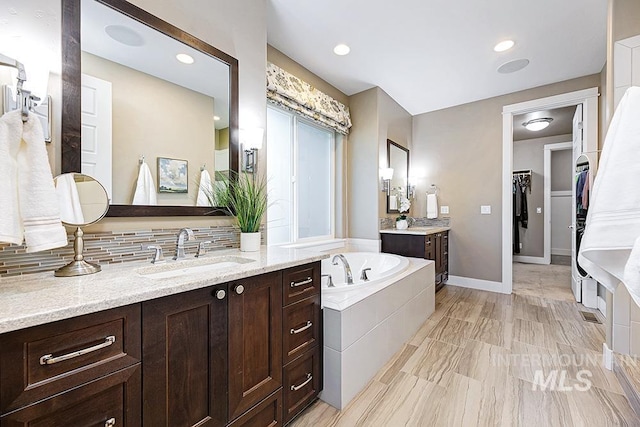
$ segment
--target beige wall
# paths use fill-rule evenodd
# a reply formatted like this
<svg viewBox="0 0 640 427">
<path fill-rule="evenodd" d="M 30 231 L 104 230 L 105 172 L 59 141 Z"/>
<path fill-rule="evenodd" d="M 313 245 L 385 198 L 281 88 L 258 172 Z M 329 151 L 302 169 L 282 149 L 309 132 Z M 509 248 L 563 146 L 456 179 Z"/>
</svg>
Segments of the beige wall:
<svg viewBox="0 0 640 427">
<path fill-rule="evenodd" d="M 425 191 L 429 184 L 434 183 L 440 188 L 439 203 L 450 207 L 452 231 L 450 235 L 450 271 L 452 275 L 500 282 L 502 278 L 501 241 L 502 107 L 507 105 L 593 87 L 599 87 L 601 75 L 597 74 L 437 111 L 415 116 L 413 122 L 412 168 L 424 170 L 425 179 L 418 183 L 416 209 L 412 215 L 424 216 L 426 212 Z M 480 205 L 492 205 L 492 215 L 480 215 Z"/>
<path fill-rule="evenodd" d="M 182 205 L 193 206 L 197 197 L 200 168 L 204 163 L 213 177 L 215 138 L 213 98 L 83 51 L 82 58 L 83 73 L 108 81 L 112 83 L 112 183 L 113 187 L 112 204 L 130 204 L 133 198 L 139 167 L 138 160 L 143 154 L 158 187 L 157 157 L 161 157 L 188 160 L 188 194 L 157 193 L 158 205 Z M 131 102 L 133 95 L 138 102 Z"/>
<path fill-rule="evenodd" d="M 136 5 L 205 41 L 238 59 L 239 63 L 239 127 L 243 128 L 266 127 L 266 78 L 266 0 L 238 0 L 231 2 L 223 0 L 191 0 L 188 8 L 182 3 L 169 0 L 130 0 Z M 106 218 L 91 228 L 98 230 L 133 230 L 143 228 L 192 226 L 197 227 L 230 223 L 228 218 L 171 217 L 173 218 L 139 218 L 127 219 L 121 218 Z M 260 167 L 265 168 L 265 156 L 260 156 Z"/>
<path fill-rule="evenodd" d="M 520 228 L 520 240 L 522 247 L 519 256 L 544 257 L 544 234 L 545 230 L 544 215 L 545 210 L 551 208 L 544 205 L 544 145 L 572 141 L 572 135 L 562 135 L 550 137 L 530 139 L 514 142 L 513 157 L 513 170 L 532 170 L 532 180 L 531 191 L 527 192 L 528 214 L 528 229 Z M 570 165 L 566 165 L 567 169 L 563 176 L 569 180 L 571 174 Z M 538 214 L 535 209 L 541 207 L 543 213 Z"/>
</svg>

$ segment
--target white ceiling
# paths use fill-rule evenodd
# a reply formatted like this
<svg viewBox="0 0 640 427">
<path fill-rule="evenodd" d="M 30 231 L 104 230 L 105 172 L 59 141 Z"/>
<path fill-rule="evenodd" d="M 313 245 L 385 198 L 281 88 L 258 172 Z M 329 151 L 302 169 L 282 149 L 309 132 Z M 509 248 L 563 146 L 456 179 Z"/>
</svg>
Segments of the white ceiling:
<svg viewBox="0 0 640 427">
<path fill-rule="evenodd" d="M 268 40 L 270 44 L 348 95 L 379 86 L 413 115 L 600 72 L 606 60 L 606 30 L 607 0 L 457 0 L 404 0 L 393 2 L 386 0 L 268 0 Z M 532 62 L 528 67 L 512 74 L 498 74 L 496 69 L 505 62 L 526 57 Z M 516 47 L 500 54 L 493 51 L 494 44 L 505 39 L 514 39 Z M 331 51 L 337 43 L 345 43 L 351 47 L 351 53 L 340 58 Z"/>
</svg>

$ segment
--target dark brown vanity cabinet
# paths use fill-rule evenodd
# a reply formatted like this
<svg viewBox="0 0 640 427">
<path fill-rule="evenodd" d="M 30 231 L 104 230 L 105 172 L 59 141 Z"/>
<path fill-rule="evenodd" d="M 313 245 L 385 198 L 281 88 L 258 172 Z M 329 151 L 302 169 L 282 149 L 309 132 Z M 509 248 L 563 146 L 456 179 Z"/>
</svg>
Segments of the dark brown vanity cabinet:
<svg viewBox="0 0 640 427">
<path fill-rule="evenodd" d="M 443 287 L 448 279 L 449 273 L 449 268 L 448 264 L 449 256 L 449 231 L 440 232 L 426 235 L 412 234 L 381 233 L 382 252 L 395 254 L 403 256 L 428 259 L 434 261 L 435 265 L 435 279 L 436 291 Z"/>
</svg>

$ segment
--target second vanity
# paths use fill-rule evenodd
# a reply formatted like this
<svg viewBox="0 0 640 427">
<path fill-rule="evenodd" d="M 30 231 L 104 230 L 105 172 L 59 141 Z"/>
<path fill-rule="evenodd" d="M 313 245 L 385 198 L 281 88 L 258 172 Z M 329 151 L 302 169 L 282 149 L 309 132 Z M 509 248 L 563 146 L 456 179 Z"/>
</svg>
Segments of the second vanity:
<svg viewBox="0 0 640 427">
<path fill-rule="evenodd" d="M 380 230 L 381 240 L 381 251 L 387 253 L 391 253 L 404 256 L 427 259 L 435 261 L 435 277 L 436 291 L 442 288 L 447 282 L 449 275 L 449 227 L 413 227 L 401 230 L 395 229 L 386 229 Z"/>
<path fill-rule="evenodd" d="M 189 276 L 153 277 L 148 263 L 130 263 L 118 266 L 107 265 L 100 274 L 71 278 L 54 278 L 50 272 L 0 280 L 0 426 L 29 426 L 36 420 L 47 425 L 162 426 L 274 426 L 286 424 L 317 398 L 322 386 L 320 260 L 328 256 L 297 250 L 264 248 L 258 254 L 242 253 L 236 250 L 220 251 L 225 261 L 243 259 L 231 268 L 221 268 L 217 273 L 195 269 Z M 197 260 L 199 268 L 206 261 Z M 179 261 L 190 268 L 189 261 Z"/>
</svg>

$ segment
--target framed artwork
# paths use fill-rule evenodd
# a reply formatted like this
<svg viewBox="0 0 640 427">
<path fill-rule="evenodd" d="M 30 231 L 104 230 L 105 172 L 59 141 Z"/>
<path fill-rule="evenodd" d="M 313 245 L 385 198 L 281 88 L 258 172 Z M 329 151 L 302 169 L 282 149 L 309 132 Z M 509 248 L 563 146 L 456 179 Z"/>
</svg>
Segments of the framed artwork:
<svg viewBox="0 0 640 427">
<path fill-rule="evenodd" d="M 188 162 L 185 160 L 157 157 L 158 179 L 158 192 L 163 193 L 188 193 Z"/>
</svg>

